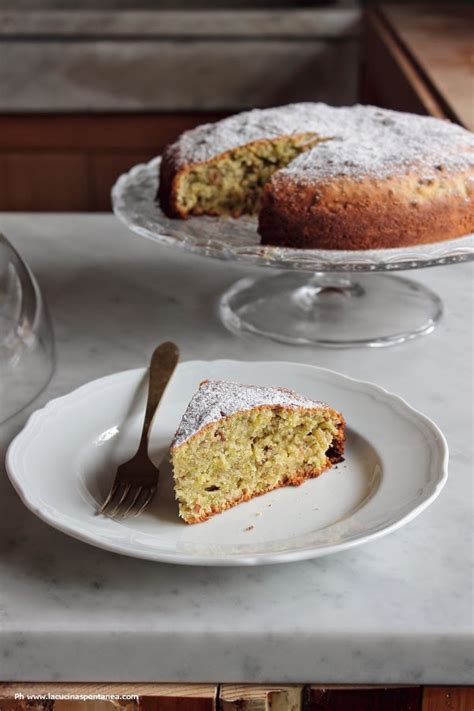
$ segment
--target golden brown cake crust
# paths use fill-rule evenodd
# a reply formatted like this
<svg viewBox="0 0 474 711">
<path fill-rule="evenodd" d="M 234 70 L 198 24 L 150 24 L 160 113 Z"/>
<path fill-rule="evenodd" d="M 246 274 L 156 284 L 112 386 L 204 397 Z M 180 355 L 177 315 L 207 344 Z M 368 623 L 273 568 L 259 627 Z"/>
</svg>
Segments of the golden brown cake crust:
<svg viewBox="0 0 474 711">
<path fill-rule="evenodd" d="M 347 178 L 336 178 L 317 185 L 301 184 L 282 173 L 266 186 L 259 218 L 259 229 L 263 244 L 298 248 L 358 250 L 392 248 L 435 242 L 461 236 L 474 231 L 474 183 L 471 172 L 449 173 L 441 170 L 435 178 L 422 178 L 419 173 L 414 171 L 405 176 L 395 176 L 383 180 L 365 179 L 354 181 Z"/>
<path fill-rule="evenodd" d="M 157 197 L 161 208 L 168 217 L 175 218 L 187 219 L 188 215 L 184 211 L 180 209 L 177 194 L 177 189 L 178 183 L 182 176 L 191 169 L 191 165 L 184 168 L 179 168 L 178 164 L 172 153 L 165 151 L 160 167 L 160 171 L 158 193 Z"/>
</svg>

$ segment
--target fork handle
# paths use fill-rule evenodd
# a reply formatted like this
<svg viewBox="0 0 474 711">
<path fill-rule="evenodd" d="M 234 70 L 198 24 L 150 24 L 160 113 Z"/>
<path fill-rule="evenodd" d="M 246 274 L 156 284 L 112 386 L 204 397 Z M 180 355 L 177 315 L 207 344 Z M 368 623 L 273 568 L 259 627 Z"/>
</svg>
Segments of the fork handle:
<svg viewBox="0 0 474 711">
<path fill-rule="evenodd" d="M 149 369 L 149 374 L 148 395 L 143 428 L 138 451 L 147 450 L 148 446 L 148 434 L 151 423 L 157 407 L 177 364 L 179 357 L 179 350 L 176 344 L 169 342 L 165 342 L 156 348 L 151 358 Z"/>
</svg>

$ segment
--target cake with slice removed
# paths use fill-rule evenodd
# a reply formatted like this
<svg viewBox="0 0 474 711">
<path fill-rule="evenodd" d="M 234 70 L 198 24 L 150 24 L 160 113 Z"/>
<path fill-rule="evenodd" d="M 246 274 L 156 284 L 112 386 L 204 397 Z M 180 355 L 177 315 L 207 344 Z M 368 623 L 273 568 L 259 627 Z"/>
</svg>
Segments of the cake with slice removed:
<svg viewBox="0 0 474 711">
<path fill-rule="evenodd" d="M 474 231 L 474 134 L 448 121 L 369 106 L 333 107 L 320 103 L 303 102 L 280 107 L 247 111 L 185 132 L 164 151 L 161 163 L 158 194 L 161 208 L 170 217 L 259 215 L 258 229 L 264 245 L 302 249 L 342 249 L 353 250 L 382 249 L 437 242 L 469 234 Z"/>
<path fill-rule="evenodd" d="M 299 484 L 322 473 L 343 458 L 345 421 L 341 414 L 324 403 L 307 399 L 288 389 L 238 384 L 220 381 L 204 381 L 188 405 L 171 447 L 176 499 L 179 505 L 179 513 L 186 523 L 197 523 L 240 503 L 280 487 Z"/>
</svg>

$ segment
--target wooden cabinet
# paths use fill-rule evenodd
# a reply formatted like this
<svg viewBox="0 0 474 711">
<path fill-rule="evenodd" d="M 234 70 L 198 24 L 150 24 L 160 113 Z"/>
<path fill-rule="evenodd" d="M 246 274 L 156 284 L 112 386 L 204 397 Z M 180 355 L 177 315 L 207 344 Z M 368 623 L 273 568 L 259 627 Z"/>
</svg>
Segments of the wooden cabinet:
<svg viewBox="0 0 474 711">
<path fill-rule="evenodd" d="M 383 4 L 367 12 L 365 17 L 362 43 L 363 49 L 361 83 L 361 101 L 393 109 L 446 118 L 474 131 L 474 78 L 472 62 L 472 50 L 474 19 L 473 6 L 467 3 L 403 3 L 399 4 Z"/>
<path fill-rule="evenodd" d="M 16 683 L 12 684 L 0 684 L 0 711 L 471 711 L 474 707 L 474 687 L 369 686 L 365 687 L 292 685 L 194 684 L 37 684 Z M 32 700 L 31 695 L 64 695 L 62 700 Z M 99 700 L 99 695 L 122 695 L 122 700 Z M 73 694 L 97 698 L 86 700 L 70 700 Z M 138 701 L 125 700 L 125 695 L 138 695 Z M 18 698 L 19 693 L 24 695 L 23 699 Z"/>
<path fill-rule="evenodd" d="M 162 151 L 163 147 L 178 136 L 182 131 L 202 123 L 223 117 L 224 113 L 202 113 L 115 115 L 0 115 L 0 211 L 110 211 L 110 190 L 117 177 L 136 163 L 145 162 Z"/>
</svg>

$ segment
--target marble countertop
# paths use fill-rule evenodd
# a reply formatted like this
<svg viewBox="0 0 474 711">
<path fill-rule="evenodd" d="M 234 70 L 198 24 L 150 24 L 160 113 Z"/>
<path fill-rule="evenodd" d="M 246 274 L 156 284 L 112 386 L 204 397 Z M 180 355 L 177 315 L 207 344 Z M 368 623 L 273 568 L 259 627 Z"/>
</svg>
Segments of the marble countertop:
<svg viewBox="0 0 474 711">
<path fill-rule="evenodd" d="M 87 381 L 109 373 L 146 364 L 153 345 L 168 338 L 180 343 L 183 359 L 229 357 L 247 360 L 291 360 L 327 366 L 358 378 L 371 380 L 397 393 L 435 420 L 445 433 L 451 450 L 450 477 L 442 494 L 424 514 L 394 534 L 347 552 L 307 562 L 258 568 L 188 568 L 130 559 L 90 547 L 51 529 L 23 507 L 2 470 L 0 480 L 1 609 L 0 614 L 0 674 L 3 681 L 180 681 L 470 684 L 473 678 L 472 580 L 469 565 L 472 554 L 472 419 L 470 391 L 472 383 L 472 331 L 467 315 L 472 312 L 472 265 L 459 265 L 414 272 L 409 275 L 434 289 L 445 302 L 445 317 L 432 335 L 389 349 L 330 350 L 290 347 L 251 337 L 241 339 L 224 330 L 215 312 L 219 294 L 240 276 L 257 272 L 237 265 L 211 261 L 162 248 L 130 234 L 109 215 L 14 215 L 0 216 L 0 226 L 35 271 L 50 306 L 56 333 L 58 361 L 53 381 L 33 405 L 0 428 L 1 455 L 33 409 Z"/>
</svg>

